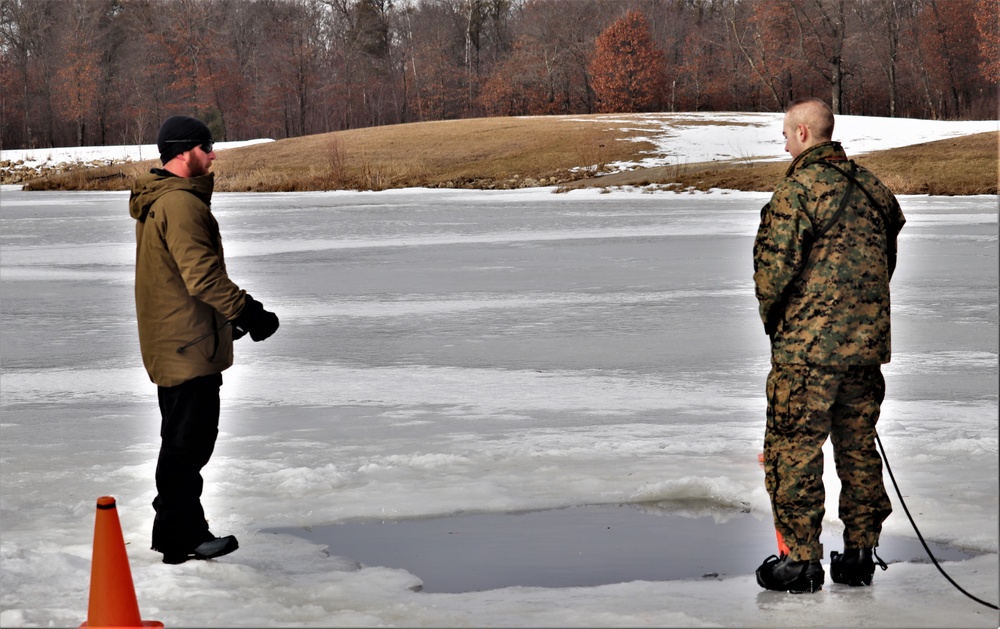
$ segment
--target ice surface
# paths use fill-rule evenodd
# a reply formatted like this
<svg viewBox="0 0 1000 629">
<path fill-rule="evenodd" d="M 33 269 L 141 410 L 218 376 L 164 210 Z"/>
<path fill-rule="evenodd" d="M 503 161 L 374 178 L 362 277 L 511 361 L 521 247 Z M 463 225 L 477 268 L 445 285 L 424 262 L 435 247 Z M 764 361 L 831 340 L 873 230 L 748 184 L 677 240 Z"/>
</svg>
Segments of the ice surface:
<svg viewBox="0 0 1000 629">
<path fill-rule="evenodd" d="M 461 594 L 417 592 L 422 577 L 395 566 L 368 565 L 345 549 L 334 553 L 298 536 L 266 533 L 272 527 L 316 527 L 350 521 L 503 513 L 602 504 L 701 505 L 715 513 L 741 513 L 765 522 L 770 512 L 756 455 L 762 445 L 767 347 L 753 299 L 751 246 L 764 194 L 718 192 L 694 194 L 529 190 L 508 193 L 408 190 L 375 193 L 219 194 L 214 202 L 233 279 L 281 317 L 280 332 L 263 343 L 237 342 L 235 366 L 225 373 L 220 440 L 206 474 L 206 507 L 214 532 L 238 535 L 242 548 L 221 560 L 166 566 L 149 547 L 158 423 L 156 393 L 139 360 L 132 291 L 134 225 L 126 212 L 127 192 L 23 192 L 7 187 L 0 194 L 0 287 L 2 291 L 0 626 L 77 626 L 86 620 L 96 497 L 116 496 L 142 616 L 172 626 L 998 626 L 998 614 L 957 592 L 929 563 L 895 563 L 866 590 L 831 586 L 813 596 L 761 592 L 752 577 L 755 564 L 719 579 L 637 580 L 588 587 L 513 587 Z M 926 539 L 983 554 L 942 564 L 972 595 L 998 602 L 998 254 L 996 197 L 901 197 L 906 218 L 893 290 L 893 362 L 885 367 L 888 391 L 879 433 L 909 509 Z M 892 489 L 894 512 L 884 527 L 889 536 L 916 539 Z M 828 470 L 826 531 L 836 540 L 836 477 Z"/>
</svg>

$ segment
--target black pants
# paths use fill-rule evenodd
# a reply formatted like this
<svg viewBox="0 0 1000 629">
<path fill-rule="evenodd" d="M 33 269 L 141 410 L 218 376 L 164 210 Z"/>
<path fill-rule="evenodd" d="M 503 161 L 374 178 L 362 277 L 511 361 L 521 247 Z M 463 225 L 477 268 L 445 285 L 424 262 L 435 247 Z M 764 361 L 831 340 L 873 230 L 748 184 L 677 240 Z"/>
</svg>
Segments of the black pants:
<svg viewBox="0 0 1000 629">
<path fill-rule="evenodd" d="M 195 378 L 173 387 L 158 387 L 158 396 L 161 415 L 161 445 L 155 474 L 157 495 L 152 504 L 156 512 L 152 534 L 152 549 L 165 553 L 174 552 L 188 552 L 211 537 L 200 498 L 203 490 L 203 479 L 200 472 L 210 459 L 217 439 L 220 408 L 221 373 Z"/>
</svg>

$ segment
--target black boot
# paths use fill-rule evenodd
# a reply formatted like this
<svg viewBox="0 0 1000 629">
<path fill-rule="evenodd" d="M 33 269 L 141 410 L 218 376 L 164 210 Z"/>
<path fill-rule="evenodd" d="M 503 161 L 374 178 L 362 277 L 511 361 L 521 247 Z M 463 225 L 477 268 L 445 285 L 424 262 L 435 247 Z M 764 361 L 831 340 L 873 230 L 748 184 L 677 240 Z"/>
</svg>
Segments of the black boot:
<svg viewBox="0 0 1000 629">
<path fill-rule="evenodd" d="M 235 536 L 230 535 L 223 537 L 211 537 L 194 548 L 187 551 L 163 551 L 163 563 L 170 564 L 181 564 L 190 559 L 204 560 L 217 558 L 228 554 L 238 549 L 239 545 Z"/>
<path fill-rule="evenodd" d="M 756 571 L 756 579 L 759 585 L 765 589 L 777 591 L 787 591 L 793 593 L 811 593 L 822 589 L 825 577 L 822 565 L 819 560 L 807 561 L 794 561 L 787 555 L 780 558 L 772 554 Z"/>
<path fill-rule="evenodd" d="M 855 549 L 847 548 L 842 555 L 835 551 L 831 551 L 831 560 L 830 565 L 832 578 L 835 583 L 853 586 L 870 586 L 875 571 L 876 561 L 883 571 L 888 567 L 882 559 L 875 554 L 874 549 Z"/>
</svg>

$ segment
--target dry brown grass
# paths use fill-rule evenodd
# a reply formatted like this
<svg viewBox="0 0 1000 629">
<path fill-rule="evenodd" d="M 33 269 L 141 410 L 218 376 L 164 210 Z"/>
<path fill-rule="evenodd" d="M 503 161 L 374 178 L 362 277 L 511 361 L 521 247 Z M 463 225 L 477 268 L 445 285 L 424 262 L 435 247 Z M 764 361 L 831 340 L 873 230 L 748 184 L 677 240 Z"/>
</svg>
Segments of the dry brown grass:
<svg viewBox="0 0 1000 629">
<path fill-rule="evenodd" d="M 876 172 L 896 194 L 960 195 L 998 194 L 998 147 L 1000 143 L 1000 133 L 988 132 L 905 147 L 892 151 L 877 151 L 855 160 Z"/>
<path fill-rule="evenodd" d="M 554 185 L 562 191 L 581 186 L 648 186 L 681 190 L 717 188 L 766 191 L 772 189 L 789 162 L 754 162 L 750 160 L 653 168 L 600 176 L 605 165 L 615 161 L 636 161 L 654 147 L 646 141 L 635 141 L 637 123 L 614 122 L 606 117 L 594 115 L 473 119 L 429 122 L 360 129 L 301 137 L 219 151 L 215 167 L 218 191 L 294 191 L 344 189 L 373 190 L 406 187 L 435 187 L 499 189 Z M 856 160 L 873 170 L 898 194 L 996 194 L 998 133 L 991 132 L 867 154 Z M 151 160 L 125 165 L 78 169 L 26 183 L 26 189 L 128 189 L 135 176 L 160 163 Z M 579 167 L 595 167 L 589 173 Z"/>
<path fill-rule="evenodd" d="M 634 156 L 638 143 L 615 141 L 628 135 L 608 124 L 567 117 L 491 118 L 430 122 L 351 130 L 290 139 L 221 152 L 216 167 L 221 189 L 246 191 L 343 188 L 376 190 L 403 187 L 433 187 L 512 188 L 565 181 L 580 177 L 568 171 L 583 164 L 602 164 Z"/>
<path fill-rule="evenodd" d="M 219 151 L 215 167 L 218 191 L 285 191 L 347 189 L 379 190 L 388 188 L 419 187 L 514 188 L 561 183 L 587 176 L 570 171 L 582 165 L 603 165 L 613 161 L 633 159 L 637 152 L 653 148 L 648 142 L 618 141 L 636 134 L 593 116 L 555 116 L 547 117 L 491 118 L 429 122 L 360 129 L 314 135 Z M 133 165 L 86 169 L 30 182 L 26 188 L 93 188 L 123 189 L 125 180 L 158 164 L 155 159 Z"/>
</svg>

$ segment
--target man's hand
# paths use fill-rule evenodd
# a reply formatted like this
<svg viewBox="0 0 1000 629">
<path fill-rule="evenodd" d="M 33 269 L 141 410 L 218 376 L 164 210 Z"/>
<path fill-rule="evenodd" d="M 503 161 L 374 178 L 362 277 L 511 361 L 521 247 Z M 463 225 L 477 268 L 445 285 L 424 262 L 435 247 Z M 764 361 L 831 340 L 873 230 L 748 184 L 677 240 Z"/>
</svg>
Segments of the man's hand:
<svg viewBox="0 0 1000 629">
<path fill-rule="evenodd" d="M 233 339 L 236 340 L 249 333 L 253 341 L 257 342 L 267 339 L 279 328 L 279 320 L 275 314 L 264 309 L 261 303 L 254 300 L 248 292 L 245 296 L 245 304 L 239 315 L 231 321 L 233 329 Z"/>
</svg>

